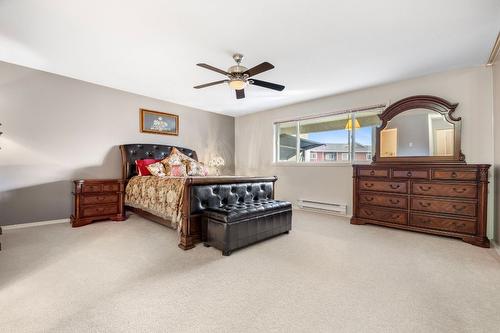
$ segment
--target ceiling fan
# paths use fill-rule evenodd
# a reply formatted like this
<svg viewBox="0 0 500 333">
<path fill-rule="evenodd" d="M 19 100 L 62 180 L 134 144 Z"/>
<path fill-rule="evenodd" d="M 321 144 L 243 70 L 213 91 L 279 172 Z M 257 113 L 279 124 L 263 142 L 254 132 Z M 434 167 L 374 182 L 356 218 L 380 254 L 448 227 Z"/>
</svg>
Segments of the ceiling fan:
<svg viewBox="0 0 500 333">
<path fill-rule="evenodd" d="M 281 91 L 285 88 L 285 86 L 251 78 L 256 75 L 272 69 L 275 67 L 268 62 L 264 62 L 252 68 L 248 69 L 240 64 L 243 57 L 243 54 L 234 54 L 233 57 L 237 65 L 229 67 L 227 71 L 222 70 L 204 63 L 199 63 L 196 65 L 205 68 L 227 76 L 227 79 L 204 84 L 196 86 L 193 88 L 198 89 L 220 84 L 224 83 L 228 83 L 229 87 L 235 90 L 237 99 L 245 98 L 244 88 L 248 85 L 254 85 L 274 90 Z"/>
</svg>

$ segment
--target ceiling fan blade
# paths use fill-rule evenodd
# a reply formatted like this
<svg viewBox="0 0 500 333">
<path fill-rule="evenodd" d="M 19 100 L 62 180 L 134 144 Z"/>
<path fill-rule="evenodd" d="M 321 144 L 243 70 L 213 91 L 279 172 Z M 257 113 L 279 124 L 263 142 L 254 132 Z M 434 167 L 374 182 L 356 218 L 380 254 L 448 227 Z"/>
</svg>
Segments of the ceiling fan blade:
<svg viewBox="0 0 500 333">
<path fill-rule="evenodd" d="M 216 85 L 227 82 L 229 80 L 219 80 L 221 81 L 217 81 L 213 82 L 200 85 L 193 87 L 196 89 L 204 88 L 207 87 L 211 86 Z"/>
<path fill-rule="evenodd" d="M 229 73 L 225 71 L 212 66 L 204 63 L 198 63 L 197 65 L 204 68 L 217 72 L 224 75 L 229 75 Z"/>
<path fill-rule="evenodd" d="M 264 81 L 254 79 L 250 79 L 249 82 L 250 84 L 259 86 L 275 90 L 280 91 L 284 90 L 285 86 Z"/>
<path fill-rule="evenodd" d="M 243 74 L 247 74 L 250 77 L 272 69 L 274 68 L 274 66 L 268 62 L 264 62 L 254 67 L 247 70 L 248 71 L 243 72 Z"/>
<path fill-rule="evenodd" d="M 236 98 L 239 99 L 245 98 L 245 94 L 244 89 L 240 89 L 242 90 L 235 90 L 236 92 Z"/>
</svg>

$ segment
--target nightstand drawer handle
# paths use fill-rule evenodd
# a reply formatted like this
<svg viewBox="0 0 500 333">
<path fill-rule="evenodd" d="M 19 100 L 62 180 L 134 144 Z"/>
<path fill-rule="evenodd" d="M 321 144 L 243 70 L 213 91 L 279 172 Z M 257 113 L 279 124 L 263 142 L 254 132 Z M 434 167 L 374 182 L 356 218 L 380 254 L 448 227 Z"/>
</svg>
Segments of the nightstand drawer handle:
<svg viewBox="0 0 500 333">
<path fill-rule="evenodd" d="M 393 189 L 399 189 L 400 188 L 400 184 L 395 184 L 397 185 L 393 184 L 390 184 L 390 187 Z"/>
<path fill-rule="evenodd" d="M 373 201 L 375 199 L 372 197 L 365 197 L 365 200 L 369 202 Z"/>
<path fill-rule="evenodd" d="M 457 174 L 454 170 L 451 174 L 452 179 L 453 178 L 457 178 Z"/>
<path fill-rule="evenodd" d="M 372 183 L 365 183 L 365 187 L 370 188 L 374 186 L 374 184 Z"/>
<path fill-rule="evenodd" d="M 457 211 L 461 212 L 462 211 L 467 207 L 465 206 L 458 207 L 457 205 L 453 205 L 453 208 Z"/>
<path fill-rule="evenodd" d="M 467 189 L 465 188 L 460 189 L 454 188 L 453 187 L 453 191 L 460 194 L 465 192 Z"/>
<path fill-rule="evenodd" d="M 365 214 L 369 216 L 372 216 L 373 214 L 373 212 L 365 210 L 364 209 Z"/>
<path fill-rule="evenodd" d="M 428 191 L 431 190 L 432 187 L 430 186 L 426 187 L 422 186 L 419 186 L 420 190 L 424 191 Z"/>
<path fill-rule="evenodd" d="M 398 214 L 399 215 L 391 215 L 391 218 L 392 220 L 396 220 L 400 218 L 402 216 Z"/>
<path fill-rule="evenodd" d="M 412 177 L 412 172 L 410 171 L 407 172 L 407 177 Z"/>
<path fill-rule="evenodd" d="M 371 170 L 370 173 L 371 176 L 374 176 L 375 175 L 375 171 L 373 170 Z"/>
<path fill-rule="evenodd" d="M 431 203 L 427 202 L 428 203 L 423 202 L 419 202 L 419 205 L 423 207 L 430 207 L 431 205 Z"/>
<path fill-rule="evenodd" d="M 390 203 L 395 204 L 399 204 L 400 202 L 400 200 L 398 199 L 390 199 Z"/>
</svg>

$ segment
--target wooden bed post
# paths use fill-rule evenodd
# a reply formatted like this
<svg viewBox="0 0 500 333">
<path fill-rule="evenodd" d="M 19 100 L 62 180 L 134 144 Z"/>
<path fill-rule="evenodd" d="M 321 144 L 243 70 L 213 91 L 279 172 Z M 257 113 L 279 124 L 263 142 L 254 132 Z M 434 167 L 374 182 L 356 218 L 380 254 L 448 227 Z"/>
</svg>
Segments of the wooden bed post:
<svg viewBox="0 0 500 333">
<path fill-rule="evenodd" d="M 190 198 L 191 192 L 192 178 L 187 178 L 185 184 L 182 208 L 182 227 L 180 233 L 180 243 L 177 245 L 184 250 L 188 250 L 194 248 L 195 246 L 191 233 L 190 226 Z"/>
</svg>

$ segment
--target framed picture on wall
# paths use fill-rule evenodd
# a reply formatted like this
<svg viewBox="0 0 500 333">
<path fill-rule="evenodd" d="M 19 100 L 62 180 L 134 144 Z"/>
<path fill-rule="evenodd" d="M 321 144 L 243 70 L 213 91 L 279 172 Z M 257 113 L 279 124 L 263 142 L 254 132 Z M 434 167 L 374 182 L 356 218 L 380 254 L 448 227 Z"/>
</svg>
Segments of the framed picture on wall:
<svg viewBox="0 0 500 333">
<path fill-rule="evenodd" d="M 168 135 L 178 135 L 179 129 L 179 116 L 177 115 L 144 109 L 140 109 L 140 131 L 143 133 L 148 133 Z"/>
</svg>

